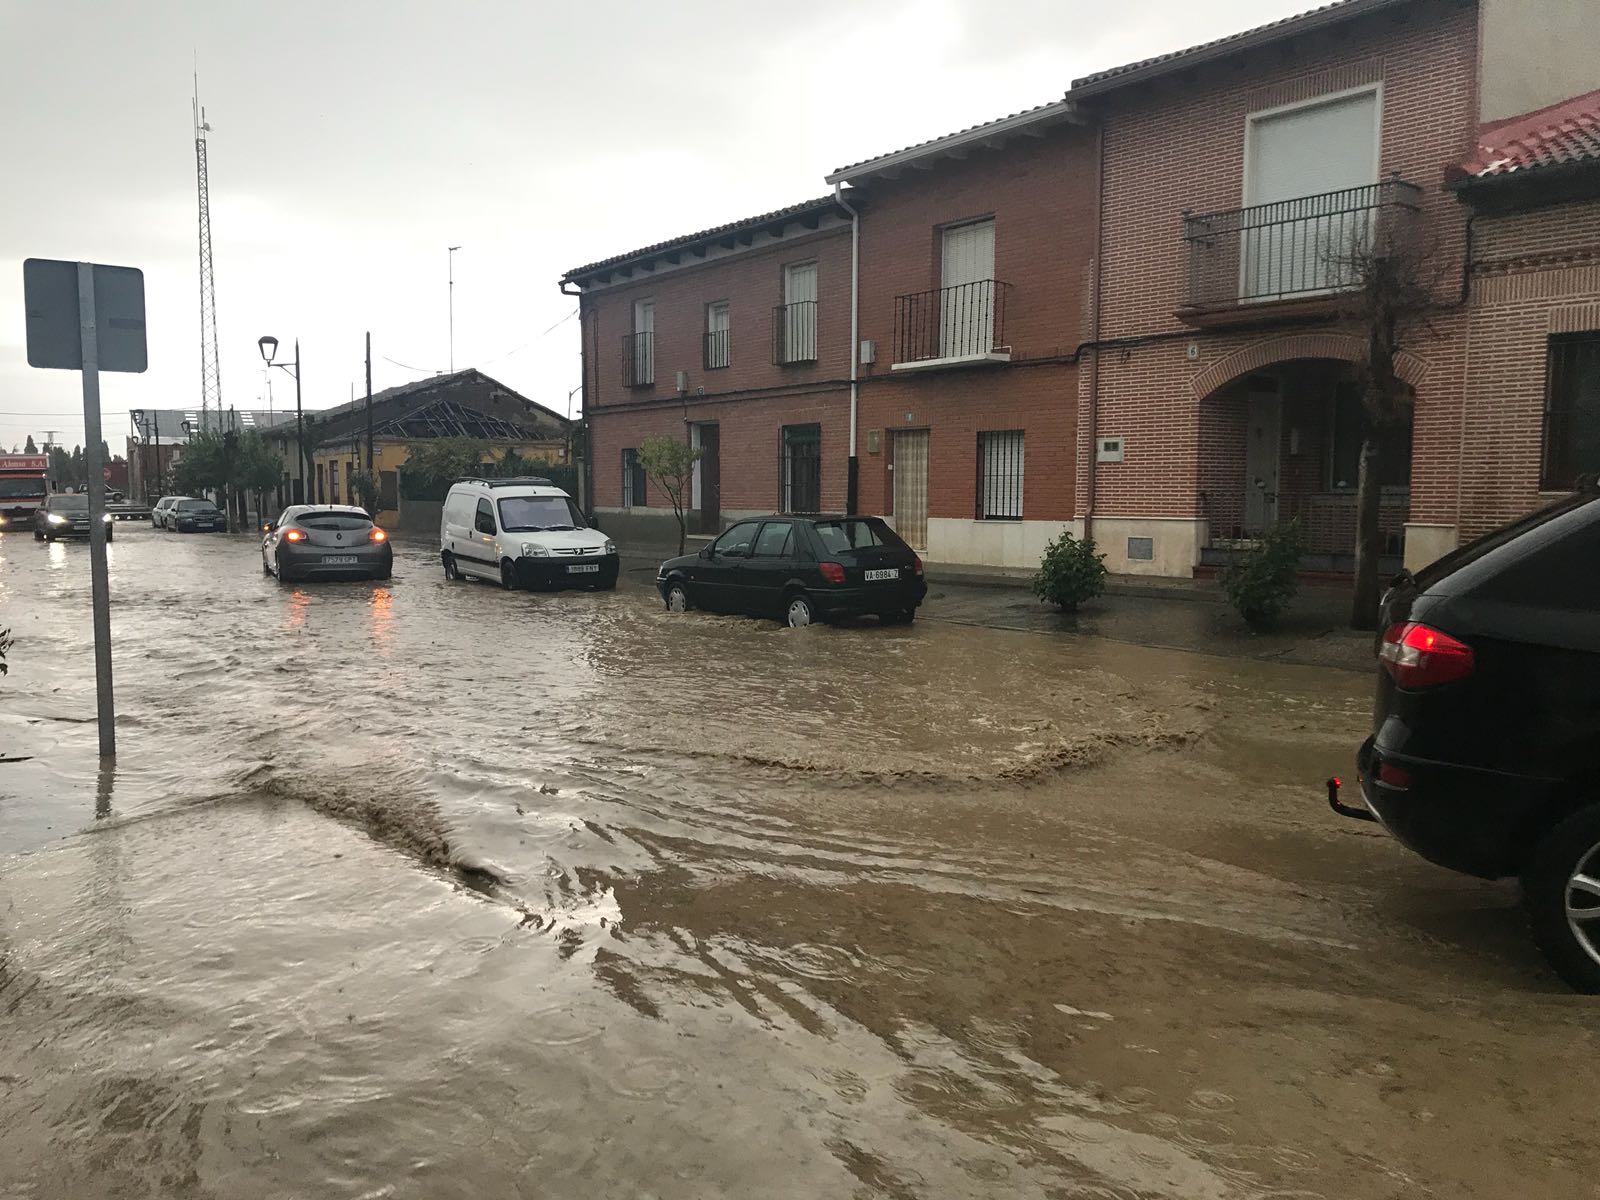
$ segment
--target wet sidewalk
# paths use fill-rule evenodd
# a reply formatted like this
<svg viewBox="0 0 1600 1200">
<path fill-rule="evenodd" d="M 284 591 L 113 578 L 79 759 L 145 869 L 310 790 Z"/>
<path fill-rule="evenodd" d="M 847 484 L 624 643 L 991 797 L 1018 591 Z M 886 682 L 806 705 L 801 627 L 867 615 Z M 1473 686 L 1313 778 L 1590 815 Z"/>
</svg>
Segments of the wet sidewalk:
<svg viewBox="0 0 1600 1200">
<path fill-rule="evenodd" d="M 1075 613 L 1064 613 L 1038 600 L 1031 591 L 1031 572 L 931 565 L 926 572 L 930 591 L 918 619 L 979 627 L 1112 640 L 1150 647 L 1365 672 L 1373 669 L 1373 635 L 1348 629 L 1348 586 L 1320 583 L 1302 583 L 1291 610 L 1276 630 L 1262 633 L 1250 631 L 1232 609 L 1220 587 L 1212 581 L 1111 576 L 1104 594 Z M 642 583 L 652 578 L 661 557 L 624 552 L 624 572 Z"/>
</svg>

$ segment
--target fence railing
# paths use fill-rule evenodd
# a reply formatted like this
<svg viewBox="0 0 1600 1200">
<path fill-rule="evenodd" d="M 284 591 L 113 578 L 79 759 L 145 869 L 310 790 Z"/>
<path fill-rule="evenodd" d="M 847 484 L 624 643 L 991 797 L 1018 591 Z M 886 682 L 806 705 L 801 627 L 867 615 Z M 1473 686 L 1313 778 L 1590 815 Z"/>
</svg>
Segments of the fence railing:
<svg viewBox="0 0 1600 1200">
<path fill-rule="evenodd" d="M 817 358 L 817 301 L 802 301 L 776 306 L 773 312 L 773 364 L 786 365 L 815 362 Z"/>
<path fill-rule="evenodd" d="M 895 363 L 986 356 L 1005 346 L 1004 326 L 1009 284 L 990 279 L 896 297 Z"/>
<path fill-rule="evenodd" d="M 1422 189 L 1415 185 L 1394 177 L 1375 184 L 1209 214 L 1184 213 L 1184 232 L 1188 261 L 1186 305 L 1198 309 L 1324 294 L 1347 289 L 1357 282 L 1359 257 L 1373 249 L 1413 235 L 1420 215 Z"/>
<path fill-rule="evenodd" d="M 623 382 L 626 387 L 650 386 L 655 382 L 653 332 L 624 333 L 622 340 L 623 354 Z"/>
<path fill-rule="evenodd" d="M 729 367 L 731 360 L 731 329 L 708 331 L 704 336 L 703 366 L 709 370 Z"/>
</svg>

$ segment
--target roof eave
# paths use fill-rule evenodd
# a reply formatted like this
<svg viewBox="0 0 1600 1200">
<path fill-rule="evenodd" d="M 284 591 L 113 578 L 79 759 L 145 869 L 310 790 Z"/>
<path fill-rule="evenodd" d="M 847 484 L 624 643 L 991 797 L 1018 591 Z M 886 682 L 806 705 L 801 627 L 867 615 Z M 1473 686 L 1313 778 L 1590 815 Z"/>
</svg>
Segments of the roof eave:
<svg viewBox="0 0 1600 1200">
<path fill-rule="evenodd" d="M 1486 175 L 1464 173 L 1446 182 L 1446 189 L 1455 193 L 1459 200 L 1475 207 L 1502 205 L 1517 199 L 1551 193 L 1551 199 L 1563 199 L 1575 185 L 1588 185 L 1579 193 L 1572 193 L 1574 198 L 1600 194 L 1600 158 L 1581 158 L 1555 163 L 1539 164 Z"/>
<path fill-rule="evenodd" d="M 1032 131 L 1043 126 L 1065 122 L 1084 123 L 1087 119 L 1069 99 L 1063 99 L 1032 110 L 837 170 L 824 178 L 828 185 L 851 183 L 907 168 L 925 165 L 935 159 Z"/>
<path fill-rule="evenodd" d="M 1088 76 L 1074 82 L 1066 97 L 1072 100 L 1089 99 L 1294 37 L 1339 24 L 1367 14 L 1410 3 L 1415 0 L 1349 0 L 1346 4 L 1324 11 L 1317 11 L 1210 45 L 1179 52 L 1169 57 L 1104 77 Z"/>
</svg>

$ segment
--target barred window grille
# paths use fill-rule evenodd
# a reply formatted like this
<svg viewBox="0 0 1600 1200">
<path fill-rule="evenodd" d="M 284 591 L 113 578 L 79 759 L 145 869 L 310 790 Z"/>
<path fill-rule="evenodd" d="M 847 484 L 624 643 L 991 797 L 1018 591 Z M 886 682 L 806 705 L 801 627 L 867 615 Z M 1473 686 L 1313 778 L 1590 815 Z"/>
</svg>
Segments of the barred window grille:
<svg viewBox="0 0 1600 1200">
<path fill-rule="evenodd" d="M 1550 336 L 1548 348 L 1547 389 L 1544 417 L 1542 477 L 1541 486 L 1550 490 L 1569 490 L 1581 474 L 1600 472 L 1600 331 Z"/>
<path fill-rule="evenodd" d="M 1024 433 L 1020 430 L 982 432 L 978 433 L 978 518 L 985 520 L 1020 520 L 1023 514 L 1024 454 Z"/>
<path fill-rule="evenodd" d="M 622 450 L 622 505 L 626 508 L 647 506 L 647 482 L 645 472 L 636 449 L 627 448 Z"/>
<path fill-rule="evenodd" d="M 816 424 L 783 427 L 781 458 L 781 510 L 794 513 L 812 513 L 821 511 L 821 426 Z"/>
<path fill-rule="evenodd" d="M 709 370 L 729 367 L 731 360 L 731 334 L 730 307 L 727 302 L 719 302 L 707 306 L 707 330 L 705 338 L 704 367 Z"/>
</svg>

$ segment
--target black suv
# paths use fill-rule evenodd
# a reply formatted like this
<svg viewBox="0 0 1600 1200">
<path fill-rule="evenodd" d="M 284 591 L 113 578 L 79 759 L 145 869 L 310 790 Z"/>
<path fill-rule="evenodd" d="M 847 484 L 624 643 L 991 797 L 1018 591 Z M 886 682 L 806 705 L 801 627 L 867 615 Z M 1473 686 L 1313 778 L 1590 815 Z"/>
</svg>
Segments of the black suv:
<svg viewBox="0 0 1600 1200">
<path fill-rule="evenodd" d="M 1459 549 L 1413 576 L 1403 572 L 1383 600 L 1378 658 L 1381 662 L 1373 734 L 1360 749 L 1358 763 L 1365 804 L 1397 839 L 1436 864 L 1488 879 L 1520 875 L 1534 938 L 1558 974 L 1579 991 L 1600 992 L 1600 493 L 1590 483 L 1573 496 Z"/>
<path fill-rule="evenodd" d="M 875 614 L 886 623 L 910 623 L 927 592 L 921 559 L 881 518 L 790 514 L 739 521 L 697 554 L 667 560 L 658 570 L 657 586 L 668 609 L 682 612 L 694 606 L 715 611 L 777 617 L 793 628 L 846 615 Z"/>
</svg>

